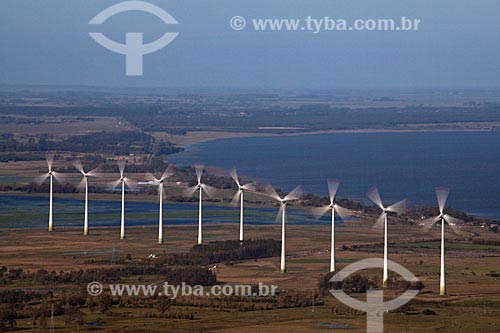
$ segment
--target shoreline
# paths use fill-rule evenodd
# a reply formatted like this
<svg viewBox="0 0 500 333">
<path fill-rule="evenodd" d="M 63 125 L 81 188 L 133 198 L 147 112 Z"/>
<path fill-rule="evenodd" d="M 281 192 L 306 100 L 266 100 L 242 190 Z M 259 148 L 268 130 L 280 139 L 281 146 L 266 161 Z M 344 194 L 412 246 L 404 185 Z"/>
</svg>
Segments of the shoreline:
<svg viewBox="0 0 500 333">
<path fill-rule="evenodd" d="M 400 128 L 373 128 L 351 129 L 337 129 L 282 133 L 256 132 L 217 131 L 188 131 L 185 135 L 180 135 L 157 132 L 153 132 L 152 135 L 161 137 L 166 139 L 172 143 L 181 147 L 186 148 L 192 145 L 218 140 L 240 138 L 263 137 L 290 137 L 310 135 L 333 134 L 359 134 L 382 133 L 415 133 L 438 132 L 485 132 L 494 131 L 497 126 L 500 127 L 500 123 L 446 123 L 444 124 L 406 124 L 398 125 Z M 285 130 L 290 128 L 273 128 L 276 130 L 281 129 Z"/>
</svg>

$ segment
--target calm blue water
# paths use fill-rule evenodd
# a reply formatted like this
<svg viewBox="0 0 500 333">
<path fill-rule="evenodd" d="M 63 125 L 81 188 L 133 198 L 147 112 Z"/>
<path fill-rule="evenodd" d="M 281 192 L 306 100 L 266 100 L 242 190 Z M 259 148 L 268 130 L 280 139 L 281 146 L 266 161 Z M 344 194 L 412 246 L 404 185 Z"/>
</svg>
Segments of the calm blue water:
<svg viewBox="0 0 500 333">
<path fill-rule="evenodd" d="M 240 174 L 289 190 L 300 183 L 307 192 L 327 195 L 326 178 L 337 178 L 342 182 L 339 191 L 339 196 L 363 199 L 368 189 L 375 185 L 379 186 L 382 197 L 391 200 L 409 199 L 414 204 L 436 205 L 434 188 L 439 186 L 450 187 L 449 206 L 477 215 L 500 218 L 500 132 L 431 132 L 427 133 L 380 133 L 307 135 L 291 137 L 265 137 L 226 139 L 193 145 L 187 151 L 173 156 L 170 161 L 186 165 L 197 163 L 223 168 L 237 167 Z"/>
<path fill-rule="evenodd" d="M 48 197 L 40 197 L 9 195 L 0 195 L 0 227 L 17 227 L 21 228 L 32 227 L 46 227 L 48 219 Z M 89 200 L 89 226 L 120 226 L 121 201 Z M 83 226 L 84 201 L 76 199 L 54 198 L 54 226 Z M 126 201 L 126 222 L 127 226 L 158 225 L 158 202 L 140 202 Z M 164 206 L 164 225 L 181 224 L 198 224 L 198 203 L 175 204 L 167 203 Z M 239 228 L 239 208 L 214 206 L 206 203 L 203 208 L 203 223 L 224 223 L 233 224 L 235 228 Z M 257 209 L 246 207 L 245 212 L 245 223 L 252 224 L 267 224 L 274 223 L 278 208 L 261 208 Z M 300 224 L 313 222 L 329 224 L 327 217 L 320 221 L 313 221 L 310 215 L 306 212 L 290 208 L 288 212 L 288 223 L 293 224 Z"/>
</svg>

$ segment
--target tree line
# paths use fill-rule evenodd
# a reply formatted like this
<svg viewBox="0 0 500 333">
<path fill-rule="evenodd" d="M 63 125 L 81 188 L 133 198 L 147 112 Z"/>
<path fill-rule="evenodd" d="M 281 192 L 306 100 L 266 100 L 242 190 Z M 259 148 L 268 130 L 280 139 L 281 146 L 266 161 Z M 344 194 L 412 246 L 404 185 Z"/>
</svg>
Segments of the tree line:
<svg viewBox="0 0 500 333">
<path fill-rule="evenodd" d="M 81 135 L 70 136 L 62 139 L 52 137 L 45 134 L 37 136 L 17 137 L 11 134 L 3 134 L 0 138 L 0 153 L 29 152 L 66 151 L 78 153 L 104 153 L 116 155 L 144 154 L 163 155 L 172 154 L 183 150 L 175 146 L 169 142 L 156 140 L 153 136 L 142 132 L 132 131 L 125 131 L 123 132 L 98 132 Z"/>
<path fill-rule="evenodd" d="M 158 258 L 158 263 L 166 265 L 199 265 L 203 266 L 218 263 L 231 263 L 244 260 L 279 256 L 281 249 L 281 242 L 270 239 L 249 239 L 242 242 L 231 240 L 221 241 L 217 241 L 199 245 L 194 245 L 188 253 L 175 253 L 163 255 Z"/>
</svg>

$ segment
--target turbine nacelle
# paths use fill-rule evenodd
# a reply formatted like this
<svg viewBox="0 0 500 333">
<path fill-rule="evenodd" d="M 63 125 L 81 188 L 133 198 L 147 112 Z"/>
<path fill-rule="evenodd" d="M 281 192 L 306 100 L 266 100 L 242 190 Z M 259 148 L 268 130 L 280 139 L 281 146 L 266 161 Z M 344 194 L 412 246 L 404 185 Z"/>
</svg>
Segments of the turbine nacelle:
<svg viewBox="0 0 500 333">
<path fill-rule="evenodd" d="M 55 178 L 58 182 L 62 183 L 64 179 L 64 175 L 61 174 L 53 170 L 52 166 L 53 162 L 53 155 L 48 155 L 46 156 L 48 171 L 42 175 L 36 178 L 36 182 L 40 184 L 44 182 L 47 178 Z"/>
<path fill-rule="evenodd" d="M 381 213 L 375 224 L 373 228 L 377 229 L 381 229 L 385 224 L 386 217 L 390 213 L 402 214 L 405 210 L 407 205 L 407 200 L 405 199 L 388 206 L 384 206 L 383 202 L 380 195 L 377 187 L 373 187 L 367 194 L 368 198 L 378 207 L 381 209 Z"/>
<path fill-rule="evenodd" d="M 193 186 L 185 189 L 184 191 L 184 195 L 188 197 L 192 197 L 199 189 L 201 191 L 200 194 L 201 195 L 201 192 L 204 192 L 209 196 L 207 197 L 212 197 L 216 194 L 216 189 L 213 187 L 202 182 L 201 180 L 203 173 L 203 169 L 205 168 L 201 165 L 195 165 L 195 171 L 197 179 L 197 183 Z"/>
<path fill-rule="evenodd" d="M 443 221 L 443 223 L 447 223 L 453 230 L 456 234 L 460 234 L 459 225 L 464 222 L 460 220 L 449 215 L 444 212 L 446 207 L 446 203 L 449 192 L 449 189 L 445 188 L 436 188 L 436 194 L 438 202 L 439 210 L 440 213 L 437 216 L 428 218 L 420 222 L 420 224 L 424 229 L 425 232 L 431 229 L 433 225 L 439 222 Z"/>
</svg>

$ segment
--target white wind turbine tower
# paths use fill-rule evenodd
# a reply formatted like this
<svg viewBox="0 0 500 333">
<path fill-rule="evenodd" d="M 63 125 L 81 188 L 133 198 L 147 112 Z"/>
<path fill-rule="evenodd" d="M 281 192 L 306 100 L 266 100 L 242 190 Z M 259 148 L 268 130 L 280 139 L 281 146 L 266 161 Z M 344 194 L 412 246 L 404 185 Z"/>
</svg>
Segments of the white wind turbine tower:
<svg viewBox="0 0 500 333">
<path fill-rule="evenodd" d="M 285 253 L 285 238 L 286 212 L 286 208 L 287 204 L 291 201 L 299 200 L 302 195 L 302 190 L 300 186 L 298 186 L 292 190 L 289 194 L 283 197 L 280 197 L 272 186 L 268 185 L 265 190 L 267 195 L 272 198 L 280 202 L 280 208 L 277 217 L 278 220 L 281 216 L 282 230 L 281 257 L 280 270 L 282 273 L 286 272 Z"/>
<path fill-rule="evenodd" d="M 335 272 L 336 270 L 335 243 L 335 212 L 337 212 L 340 217 L 344 217 L 353 214 L 347 209 L 342 207 L 335 202 L 336 196 L 337 191 L 340 183 L 338 180 L 329 179 L 328 181 L 329 197 L 330 201 L 329 205 L 324 206 L 313 209 L 314 216 L 318 219 L 329 211 L 331 211 L 331 249 L 330 272 Z"/>
<path fill-rule="evenodd" d="M 114 189 L 121 185 L 121 216 L 120 235 L 120 239 L 125 239 L 125 187 L 128 186 L 129 188 L 133 186 L 133 181 L 130 179 L 124 176 L 124 171 L 126 164 L 126 160 L 118 160 L 118 164 L 120 173 L 120 178 L 114 182 L 110 183 L 111 188 Z"/>
<path fill-rule="evenodd" d="M 186 189 L 185 194 L 187 196 L 193 196 L 196 191 L 199 191 L 199 213 L 198 236 L 198 244 L 202 244 L 202 195 L 204 191 L 211 198 L 215 193 L 215 188 L 211 186 L 202 183 L 201 180 L 203 173 L 204 166 L 200 165 L 195 165 L 195 170 L 197 178 L 197 184 L 194 186 Z"/>
<path fill-rule="evenodd" d="M 163 244 L 163 198 L 165 190 L 164 188 L 165 182 L 169 177 L 173 176 L 173 166 L 171 163 L 164 172 L 160 178 L 156 178 L 153 174 L 147 175 L 151 180 L 147 182 L 140 182 L 137 184 L 153 185 L 158 186 L 159 204 L 159 209 L 158 232 L 158 244 Z"/>
<path fill-rule="evenodd" d="M 459 225 L 462 221 L 444 213 L 445 207 L 449 192 L 449 189 L 445 188 L 436 188 L 436 193 L 439 209 L 439 215 L 435 217 L 432 217 L 421 222 L 424 228 L 427 232 L 436 222 L 441 222 L 441 259 L 440 282 L 440 295 L 443 296 L 446 294 L 445 271 L 445 222 L 450 226 L 455 233 L 459 234 Z"/>
<path fill-rule="evenodd" d="M 47 155 L 46 157 L 48 168 L 48 172 L 45 174 L 37 177 L 36 181 L 41 184 L 49 177 L 49 214 L 48 227 L 48 231 L 53 231 L 53 178 L 57 179 L 61 184 L 63 180 L 63 175 L 52 170 L 53 161 L 54 155 Z"/>
<path fill-rule="evenodd" d="M 75 168 L 81 173 L 83 177 L 80 183 L 77 188 L 80 189 L 84 188 L 85 194 L 85 201 L 84 224 L 84 235 L 88 235 L 89 230 L 88 219 L 88 179 L 91 177 L 98 177 L 98 176 L 97 172 L 98 168 L 92 170 L 86 173 L 80 161 L 78 161 L 74 163 Z"/>
<path fill-rule="evenodd" d="M 254 183 L 249 183 L 242 185 L 239 180 L 236 169 L 231 170 L 231 176 L 237 185 L 238 189 L 235 195 L 232 200 L 232 204 L 237 204 L 240 200 L 240 228 L 239 239 L 242 243 L 244 239 L 244 191 L 254 191 L 255 187 Z"/>
<path fill-rule="evenodd" d="M 384 228 L 384 257 L 383 280 L 383 287 L 387 287 L 388 273 L 388 221 L 387 216 L 389 212 L 400 214 L 402 214 L 406 208 L 407 200 L 405 199 L 387 207 L 384 206 L 377 187 L 375 187 L 368 192 L 368 196 L 382 211 L 373 228 L 378 229 Z"/>
</svg>

